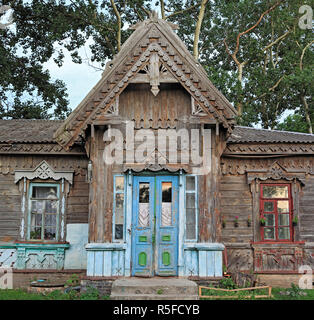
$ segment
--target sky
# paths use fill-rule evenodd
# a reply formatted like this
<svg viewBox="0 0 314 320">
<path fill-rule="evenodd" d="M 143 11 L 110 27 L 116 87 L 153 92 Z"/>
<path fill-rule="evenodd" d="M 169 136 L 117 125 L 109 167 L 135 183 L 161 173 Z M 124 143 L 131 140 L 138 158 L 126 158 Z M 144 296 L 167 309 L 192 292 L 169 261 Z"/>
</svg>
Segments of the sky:
<svg viewBox="0 0 314 320">
<path fill-rule="evenodd" d="M 90 66 L 86 60 L 81 64 L 73 63 L 70 55 L 65 49 L 64 53 L 65 55 L 64 62 L 62 67 L 58 67 L 56 63 L 51 59 L 43 66 L 48 69 L 53 80 L 59 79 L 63 81 L 66 85 L 68 94 L 69 104 L 70 107 L 73 111 L 89 92 L 96 84 L 100 79 L 103 72 Z M 90 56 L 90 51 L 89 47 L 90 41 L 88 41 L 85 46 L 85 47 L 78 50 L 81 56 L 84 60 Z M 100 68 L 100 65 L 95 64 L 96 68 Z"/>
</svg>

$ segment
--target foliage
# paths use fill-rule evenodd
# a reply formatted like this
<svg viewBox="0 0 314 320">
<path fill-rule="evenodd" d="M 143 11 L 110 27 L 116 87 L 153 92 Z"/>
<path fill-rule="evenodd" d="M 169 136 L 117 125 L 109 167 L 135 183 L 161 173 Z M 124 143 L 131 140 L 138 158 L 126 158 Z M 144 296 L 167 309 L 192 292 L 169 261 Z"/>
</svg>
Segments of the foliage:
<svg viewBox="0 0 314 320">
<path fill-rule="evenodd" d="M 224 278 L 219 281 L 219 288 L 227 289 L 229 290 L 233 289 L 237 289 L 238 288 L 236 284 L 234 282 L 232 278 L 231 277 L 229 278 Z"/>
<path fill-rule="evenodd" d="M 279 294 L 283 296 L 287 296 L 293 299 L 299 299 L 305 296 L 307 296 L 307 294 L 305 290 L 301 289 L 296 285 L 292 283 L 291 284 L 291 288 L 288 288 L 290 289 L 284 291 L 280 291 Z"/>
<path fill-rule="evenodd" d="M 65 84 L 58 80 L 52 80 L 48 71 L 43 68 L 44 63 L 53 59 L 57 66 L 63 66 L 66 50 L 70 53 L 74 63 L 82 63 L 83 59 L 78 52 L 89 40 L 91 52 L 90 62 L 100 62 L 102 66 L 117 53 L 120 47 L 132 32 L 127 27 L 147 18 L 152 9 L 159 10 L 163 18 L 180 26 L 177 33 L 191 52 L 198 52 L 198 58 L 214 84 L 239 111 L 238 124 L 250 126 L 261 124 L 263 128 L 309 132 L 313 131 L 314 113 L 311 98 L 313 91 L 312 71 L 313 67 L 313 35 L 311 30 L 303 30 L 298 27 L 300 5 L 311 4 L 310 0 L 237 0 L 225 1 L 175 0 L 159 1 L 135 0 L 127 2 L 122 0 L 110 1 L 101 0 L 95 1 L 86 0 L 68 1 L 63 0 L 31 1 L 18 0 L 12 1 L 0 0 L 0 5 L 9 3 L 14 11 L 14 27 L 0 30 L 0 118 L 63 118 L 68 115 L 69 111 Z M 289 116 L 280 123 L 287 110 L 294 111 L 294 115 Z M 195 37 L 200 40 L 195 45 Z M 200 34 L 196 33 L 200 26 Z M 201 18 L 201 11 L 205 14 Z"/>
<path fill-rule="evenodd" d="M 80 299 L 83 300 L 98 300 L 100 297 L 100 295 L 97 289 L 92 287 L 88 287 L 86 291 L 80 294 Z"/>
<path fill-rule="evenodd" d="M 66 285 L 69 286 L 78 286 L 80 283 L 80 279 L 78 275 L 76 274 L 72 274 L 70 278 L 66 281 Z"/>
</svg>

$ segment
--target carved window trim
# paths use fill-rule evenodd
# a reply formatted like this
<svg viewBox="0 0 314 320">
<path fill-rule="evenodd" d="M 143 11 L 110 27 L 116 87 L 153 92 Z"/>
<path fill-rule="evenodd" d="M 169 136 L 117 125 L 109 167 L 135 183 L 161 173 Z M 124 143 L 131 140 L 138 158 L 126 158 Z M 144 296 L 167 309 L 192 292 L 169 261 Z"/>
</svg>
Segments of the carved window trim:
<svg viewBox="0 0 314 320">
<path fill-rule="evenodd" d="M 27 230 L 26 237 L 27 241 L 36 242 L 55 242 L 59 240 L 60 236 L 60 224 L 61 202 L 61 188 L 60 183 L 46 183 L 36 182 L 38 183 L 30 182 L 28 190 L 28 202 L 27 225 Z M 56 222 L 55 226 L 56 230 L 56 236 L 54 240 L 49 240 L 42 238 L 44 230 L 41 230 L 41 235 L 40 239 L 33 239 L 31 236 L 32 221 L 31 223 L 32 215 L 32 201 L 44 201 L 45 206 L 47 199 L 42 200 L 38 198 L 36 199 L 32 197 L 33 189 L 36 188 L 57 188 L 57 203 Z M 42 219 L 41 225 L 45 229 L 46 224 L 43 220 L 46 215 L 46 208 L 43 208 L 41 213 Z"/>
<path fill-rule="evenodd" d="M 21 179 L 25 178 L 29 180 L 32 180 L 37 178 L 43 180 L 51 179 L 57 181 L 63 179 L 67 181 L 71 184 L 73 184 L 73 177 L 74 171 L 58 171 L 54 170 L 45 160 L 38 165 L 37 165 L 35 169 L 25 170 L 16 170 L 15 173 L 15 183 L 18 183 Z"/>
<path fill-rule="evenodd" d="M 295 244 L 300 242 L 300 222 L 292 229 L 293 233 L 290 241 L 282 241 L 278 240 L 266 241 L 262 240 L 260 223 L 261 205 L 260 197 L 261 193 L 261 185 L 266 184 L 272 184 L 276 185 L 281 184 L 290 185 L 291 194 L 292 210 L 292 217 L 297 217 L 298 220 L 300 220 L 299 204 L 299 195 L 302 185 L 302 183 L 295 178 L 291 181 L 283 178 L 279 180 L 268 178 L 262 180 L 256 177 L 256 178 L 249 181 L 250 186 L 250 190 L 252 194 L 252 207 L 253 237 L 253 243 L 270 244 L 274 243 L 279 244 L 288 244 L 290 243 Z"/>
<path fill-rule="evenodd" d="M 293 205 L 291 189 L 291 183 L 264 183 L 264 182 L 260 184 L 260 218 L 264 217 L 268 214 L 272 214 L 274 217 L 274 227 L 273 225 L 275 239 L 265 239 L 264 230 L 268 226 L 260 226 L 260 229 L 262 242 L 268 243 L 271 242 L 293 242 L 294 236 L 294 231 L 292 223 L 293 215 Z M 289 212 L 284 214 L 289 215 L 289 239 L 279 239 L 279 225 L 278 223 L 279 215 L 284 213 L 279 213 L 277 207 L 279 201 L 289 201 Z M 278 187 L 276 186 L 288 187 L 288 196 L 284 198 L 272 198 L 263 196 L 263 187 L 267 186 Z M 265 202 L 272 202 L 274 205 L 273 213 L 267 213 L 263 208 Z"/>
<path fill-rule="evenodd" d="M 28 221 L 30 212 L 29 203 L 29 192 L 31 192 L 31 184 L 33 183 L 45 185 L 46 183 L 58 185 L 60 195 L 59 204 L 59 214 L 58 231 L 56 240 L 40 240 L 45 243 L 64 242 L 66 238 L 66 201 L 70 186 L 73 182 L 74 171 L 59 171 L 55 170 L 44 160 L 33 169 L 23 170 L 15 170 L 15 183 L 18 184 L 22 195 L 20 224 L 19 235 L 19 239 L 22 241 L 38 242 L 39 240 L 29 240 L 29 226 Z"/>
</svg>

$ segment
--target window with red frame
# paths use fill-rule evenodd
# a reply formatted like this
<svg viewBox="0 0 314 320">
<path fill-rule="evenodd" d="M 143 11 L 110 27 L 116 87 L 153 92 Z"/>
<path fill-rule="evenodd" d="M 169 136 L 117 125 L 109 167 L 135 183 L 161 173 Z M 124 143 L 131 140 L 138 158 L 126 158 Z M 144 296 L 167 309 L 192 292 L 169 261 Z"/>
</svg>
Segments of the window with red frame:
<svg viewBox="0 0 314 320">
<path fill-rule="evenodd" d="M 261 199 L 260 203 L 261 213 L 261 218 L 264 218 L 265 222 L 265 225 L 261 227 L 261 237 L 263 241 L 292 241 L 292 206 L 291 189 L 289 184 L 261 184 Z"/>
</svg>

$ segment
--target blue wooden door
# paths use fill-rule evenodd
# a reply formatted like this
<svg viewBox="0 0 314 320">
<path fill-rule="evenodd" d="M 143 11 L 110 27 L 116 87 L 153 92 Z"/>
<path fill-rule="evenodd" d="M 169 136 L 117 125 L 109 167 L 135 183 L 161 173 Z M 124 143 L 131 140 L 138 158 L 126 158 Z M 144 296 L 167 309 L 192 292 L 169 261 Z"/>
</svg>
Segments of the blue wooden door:
<svg viewBox="0 0 314 320">
<path fill-rule="evenodd" d="M 177 275 L 177 263 L 178 211 L 178 176 L 159 176 L 155 177 L 141 176 L 135 176 L 133 183 L 132 249 L 132 275 L 141 276 L 151 276 L 158 275 L 162 276 Z"/>
<path fill-rule="evenodd" d="M 156 229 L 155 272 L 156 275 L 163 276 L 177 275 L 178 261 L 178 193 L 178 176 L 158 176 L 156 179 L 156 186 L 157 190 L 156 195 Z"/>
<path fill-rule="evenodd" d="M 133 207 L 132 236 L 132 275 L 143 276 L 153 276 L 153 244 L 154 226 L 155 188 L 155 182 L 154 177 L 141 177 L 135 176 L 133 183 Z"/>
</svg>

